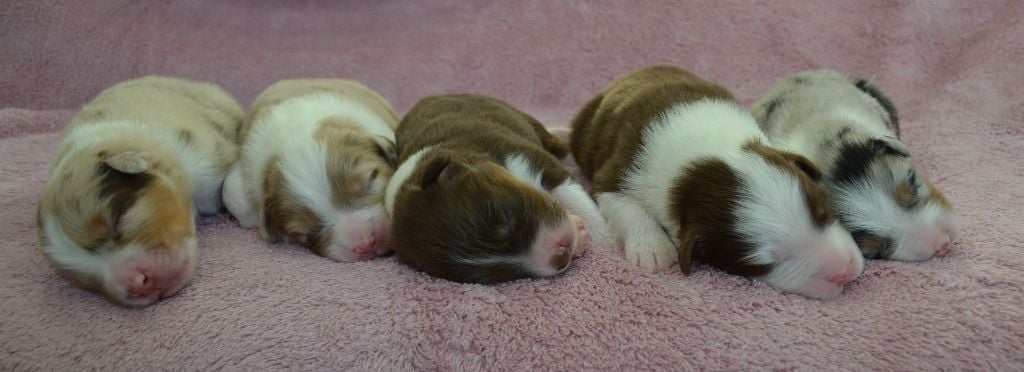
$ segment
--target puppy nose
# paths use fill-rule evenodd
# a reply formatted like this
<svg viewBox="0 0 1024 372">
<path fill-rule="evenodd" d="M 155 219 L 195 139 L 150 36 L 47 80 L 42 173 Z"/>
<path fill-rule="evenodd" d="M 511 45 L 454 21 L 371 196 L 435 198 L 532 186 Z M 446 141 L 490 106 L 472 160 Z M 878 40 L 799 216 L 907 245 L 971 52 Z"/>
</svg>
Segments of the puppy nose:
<svg viewBox="0 0 1024 372">
<path fill-rule="evenodd" d="M 849 262 L 841 273 L 834 275 L 828 279 L 828 281 L 839 286 L 844 285 L 849 282 L 853 279 L 853 261 Z"/>
<path fill-rule="evenodd" d="M 358 242 L 353 246 L 352 250 L 356 253 L 361 257 L 371 257 L 377 254 L 377 249 L 376 244 L 377 240 L 375 232 L 371 232 L 366 235 Z"/>
</svg>

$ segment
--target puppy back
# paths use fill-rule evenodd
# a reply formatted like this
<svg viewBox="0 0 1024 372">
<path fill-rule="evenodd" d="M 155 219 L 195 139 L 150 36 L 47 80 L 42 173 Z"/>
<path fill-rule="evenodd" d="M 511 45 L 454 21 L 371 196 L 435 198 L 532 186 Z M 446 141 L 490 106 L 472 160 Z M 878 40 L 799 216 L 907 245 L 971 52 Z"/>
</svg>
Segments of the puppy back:
<svg viewBox="0 0 1024 372">
<path fill-rule="evenodd" d="M 328 94 L 344 99 L 358 102 L 383 120 L 394 130 L 400 120 L 389 102 L 382 96 L 365 85 L 357 81 L 344 79 L 293 79 L 279 81 L 273 84 L 260 93 L 253 102 L 241 130 L 240 138 L 244 140 L 255 122 L 267 115 L 272 107 L 289 99 L 304 96 L 318 94 Z"/>
<path fill-rule="evenodd" d="M 567 146 L 550 134 L 538 120 L 506 103 L 489 97 L 467 94 L 457 94 L 423 98 L 412 108 L 399 125 L 396 135 L 400 162 L 425 147 L 443 144 L 462 147 L 489 154 L 497 159 L 503 159 L 512 154 L 522 153 L 532 157 L 547 157 L 546 153 L 558 158 L 564 157 L 568 152 Z"/>
<path fill-rule="evenodd" d="M 214 135 L 236 144 L 239 127 L 245 113 L 230 94 L 213 84 L 160 76 L 147 76 L 142 78 L 122 82 L 103 91 L 77 114 L 69 127 L 108 120 L 127 120 L 178 131 L 183 140 L 188 140 L 197 135 L 202 136 Z"/>
<path fill-rule="evenodd" d="M 594 185 L 593 192 L 618 191 L 624 173 L 642 144 L 644 131 L 660 115 L 673 106 L 710 98 L 722 100 L 735 101 L 734 96 L 723 87 L 706 81 L 687 71 L 672 66 L 652 66 L 628 74 L 620 78 L 587 103 L 573 121 L 570 144 L 575 160 Z"/>
</svg>

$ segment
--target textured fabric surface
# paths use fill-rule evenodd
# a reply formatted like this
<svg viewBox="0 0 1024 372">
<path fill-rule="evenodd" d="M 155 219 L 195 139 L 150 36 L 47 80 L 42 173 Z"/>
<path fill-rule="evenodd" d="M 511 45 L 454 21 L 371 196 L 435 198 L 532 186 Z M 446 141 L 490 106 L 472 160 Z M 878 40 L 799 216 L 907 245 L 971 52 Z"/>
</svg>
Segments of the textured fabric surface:
<svg viewBox="0 0 1024 372">
<path fill-rule="evenodd" d="M 451 1 L 89 1 L 9 0 L 0 4 L 0 297 L 0 370 L 63 370 L 84 368 L 229 369 L 479 370 L 788 369 L 818 370 L 1019 369 L 1024 361 L 1024 257 L 1020 235 L 1024 228 L 1024 26 L 1021 1 L 817 2 L 786 0 L 767 2 Z M 904 138 L 919 165 L 951 199 L 961 215 L 961 238 L 952 255 L 923 263 L 868 261 L 864 274 L 837 299 L 823 302 L 782 294 L 766 286 L 701 267 L 689 278 L 676 271 L 644 275 L 608 249 L 593 249 L 561 277 L 488 286 L 456 284 L 434 279 L 399 265 L 391 258 L 352 264 L 333 263 L 293 246 L 263 244 L 255 231 L 240 229 L 225 215 L 200 220 L 201 265 L 196 278 L 180 295 L 140 311 L 120 308 L 57 277 L 39 252 L 34 210 L 60 130 L 80 106 L 104 88 L 122 80 L 154 72 L 220 83 L 245 106 L 265 86 L 284 77 L 341 77 L 359 79 L 389 98 L 402 113 L 423 95 L 468 91 L 502 98 L 553 125 L 563 125 L 588 98 L 620 74 L 652 63 L 674 63 L 728 87 L 747 104 L 779 78 L 802 69 L 828 67 L 872 79 L 892 96 L 901 112 Z"/>
</svg>

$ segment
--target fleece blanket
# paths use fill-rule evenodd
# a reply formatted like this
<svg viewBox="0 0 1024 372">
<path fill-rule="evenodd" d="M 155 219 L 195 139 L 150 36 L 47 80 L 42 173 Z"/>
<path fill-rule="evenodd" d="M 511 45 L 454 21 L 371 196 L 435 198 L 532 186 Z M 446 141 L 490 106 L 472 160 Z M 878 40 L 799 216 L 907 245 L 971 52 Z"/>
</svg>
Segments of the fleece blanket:
<svg viewBox="0 0 1024 372">
<path fill-rule="evenodd" d="M 0 370 L 158 369 L 189 370 L 736 370 L 1003 370 L 1024 368 L 1024 257 L 1022 250 L 1024 179 L 1024 1 L 893 1 L 812 2 L 797 0 L 762 2 L 702 1 L 472 1 L 450 0 L 339 1 L 92 1 L 8 0 L 0 9 Z M 332 263 L 291 245 L 268 245 L 224 215 L 200 220 L 201 266 L 192 284 L 175 297 L 141 310 L 122 309 L 57 277 L 39 252 L 34 210 L 60 129 L 81 105 L 110 84 L 147 74 L 165 74 L 219 83 L 246 106 L 261 89 L 280 78 L 339 77 L 359 79 L 385 95 L 402 113 L 424 95 L 467 91 L 502 98 L 554 126 L 563 125 L 592 94 L 626 71 L 656 63 L 679 65 L 729 87 L 747 104 L 781 77 L 803 69 L 829 67 L 873 80 L 892 96 L 902 114 L 904 138 L 917 162 L 956 205 L 962 220 L 961 238 L 951 255 L 919 264 L 869 260 L 864 273 L 836 300 L 818 301 L 781 293 L 764 285 L 703 267 L 687 278 L 675 271 L 647 275 L 634 269 L 611 249 L 594 248 L 561 277 L 488 286 L 457 284 L 428 277 L 386 258 L 351 264 Z"/>
</svg>

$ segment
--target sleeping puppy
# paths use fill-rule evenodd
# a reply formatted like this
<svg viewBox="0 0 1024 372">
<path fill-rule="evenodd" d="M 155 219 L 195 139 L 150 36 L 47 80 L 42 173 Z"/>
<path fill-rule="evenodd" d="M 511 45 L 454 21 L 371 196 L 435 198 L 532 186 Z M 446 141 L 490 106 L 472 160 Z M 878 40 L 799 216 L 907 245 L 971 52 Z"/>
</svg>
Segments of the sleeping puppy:
<svg viewBox="0 0 1024 372">
<path fill-rule="evenodd" d="M 383 192 L 393 172 L 395 163 L 394 132 L 398 119 L 387 100 L 362 84 L 349 80 L 285 80 L 271 85 L 257 97 L 241 130 L 242 157 L 228 175 L 224 190 L 224 202 L 243 228 L 258 227 L 262 237 L 271 242 L 285 241 L 302 246 L 321 256 L 344 262 L 369 259 L 388 252 L 389 222 L 383 208 Z"/>
<path fill-rule="evenodd" d="M 755 116 L 773 143 L 780 148 L 800 154 L 811 160 L 824 171 L 826 185 L 831 189 L 831 203 L 840 221 L 852 234 L 865 257 L 912 261 L 919 261 L 947 254 L 958 235 L 958 221 L 950 204 L 939 190 L 913 164 L 908 148 L 900 142 L 897 113 L 889 98 L 869 83 L 831 70 L 801 72 L 782 81 L 769 90 L 754 107 Z"/>
<path fill-rule="evenodd" d="M 60 273 L 78 286 L 100 292 L 113 302 L 130 307 L 145 306 L 175 294 L 190 281 L 197 267 L 197 244 L 195 234 L 194 213 L 215 214 L 223 208 L 220 191 L 227 169 L 237 157 L 236 133 L 244 113 L 232 97 L 214 85 L 171 78 L 152 76 L 120 83 L 104 91 L 75 116 L 65 133 L 52 166 L 38 209 L 39 234 L 43 252 Z"/>
<path fill-rule="evenodd" d="M 649 272 L 666 268 L 678 260 L 681 270 L 688 275 L 694 262 L 704 262 L 731 274 L 756 278 L 782 290 L 817 298 L 830 298 L 841 294 L 844 284 L 861 274 L 864 262 L 848 232 L 835 221 L 828 206 L 826 189 L 817 182 L 821 174 L 808 160 L 798 155 L 773 149 L 749 113 L 737 103 L 730 92 L 681 69 L 656 65 L 625 75 L 587 103 L 574 120 L 570 144 L 577 163 L 593 183 L 592 191 L 613 235 L 623 242 L 626 258 Z"/>
<path fill-rule="evenodd" d="M 399 260 L 430 275 L 458 282 L 493 283 L 521 278 L 553 276 L 565 270 L 573 257 L 583 252 L 588 234 L 595 244 L 605 243 L 604 221 L 593 202 L 555 156 L 563 158 L 568 150 L 535 119 L 501 101 L 475 95 L 448 95 L 425 98 L 418 102 L 401 122 L 397 131 L 400 165 L 387 189 L 386 204 L 393 221 L 394 246 Z"/>
</svg>

